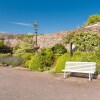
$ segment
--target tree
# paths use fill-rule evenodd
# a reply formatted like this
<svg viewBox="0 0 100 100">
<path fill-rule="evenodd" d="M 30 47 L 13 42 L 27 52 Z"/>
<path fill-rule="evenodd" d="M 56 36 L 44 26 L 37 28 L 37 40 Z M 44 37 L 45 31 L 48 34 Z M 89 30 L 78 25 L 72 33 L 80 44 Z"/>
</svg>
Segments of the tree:
<svg viewBox="0 0 100 100">
<path fill-rule="evenodd" d="M 90 16 L 89 17 L 87 21 L 88 22 L 85 22 L 83 26 L 85 26 L 93 24 L 97 22 L 100 22 L 100 15 L 99 14 L 95 14 Z"/>
<path fill-rule="evenodd" d="M 97 48 L 100 44 L 100 36 L 98 34 L 91 32 L 80 32 L 76 34 L 76 35 L 73 39 L 73 40 L 75 44 L 78 48 L 79 50 L 84 51 L 95 51 L 96 50 L 96 46 Z"/>
<path fill-rule="evenodd" d="M 65 43 L 72 43 L 76 45 L 77 49 L 79 49 L 81 51 L 95 51 L 97 47 L 98 48 L 100 45 L 100 35 L 99 35 L 96 33 L 95 33 L 88 31 L 87 32 L 83 31 L 78 31 L 80 32 L 75 32 L 68 34 L 69 35 L 64 38 Z"/>
</svg>

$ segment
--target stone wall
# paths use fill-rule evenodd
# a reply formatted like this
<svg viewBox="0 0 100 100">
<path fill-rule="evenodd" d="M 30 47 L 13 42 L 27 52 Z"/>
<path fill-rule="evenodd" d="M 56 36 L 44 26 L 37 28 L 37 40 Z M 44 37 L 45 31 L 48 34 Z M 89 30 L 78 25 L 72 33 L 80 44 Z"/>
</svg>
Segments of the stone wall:
<svg viewBox="0 0 100 100">
<path fill-rule="evenodd" d="M 39 47 L 41 48 L 46 47 L 50 47 L 56 44 L 57 43 L 63 44 L 63 38 L 67 33 L 67 31 L 63 32 L 62 32 L 50 34 L 39 35 L 37 38 L 37 42 Z M 15 46 L 15 45 L 20 43 L 22 41 L 15 39 L 17 38 L 13 39 L 7 39 L 4 41 L 6 45 L 11 47 Z M 36 37 L 35 39 L 35 35 L 33 39 L 34 39 L 35 42 Z"/>
<path fill-rule="evenodd" d="M 60 32 L 62 33 L 57 33 L 51 34 L 41 35 L 37 37 L 38 45 L 39 47 L 40 45 L 40 48 L 46 47 L 50 47 L 58 43 L 61 44 L 63 44 L 63 37 L 68 33 L 66 32 Z"/>
<path fill-rule="evenodd" d="M 21 42 L 16 39 L 6 39 L 5 41 L 4 39 L 4 44 L 8 46 L 8 47 L 12 47 L 20 43 Z"/>
</svg>

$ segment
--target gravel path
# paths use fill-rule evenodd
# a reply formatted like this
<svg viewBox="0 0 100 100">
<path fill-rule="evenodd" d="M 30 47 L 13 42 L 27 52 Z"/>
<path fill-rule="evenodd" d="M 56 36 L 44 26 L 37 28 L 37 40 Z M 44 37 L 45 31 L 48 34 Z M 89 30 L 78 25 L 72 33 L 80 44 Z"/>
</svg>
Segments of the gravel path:
<svg viewBox="0 0 100 100">
<path fill-rule="evenodd" d="M 35 72 L 23 70 L 6 67 L 1 67 L 0 70 L 0 100 L 100 100 L 100 79 L 94 80 L 91 82 L 89 82 L 87 78 L 74 78 L 72 77 L 68 79 L 63 79 L 63 75 L 53 75 L 49 74 L 46 72 L 41 73 L 39 72 Z"/>
</svg>

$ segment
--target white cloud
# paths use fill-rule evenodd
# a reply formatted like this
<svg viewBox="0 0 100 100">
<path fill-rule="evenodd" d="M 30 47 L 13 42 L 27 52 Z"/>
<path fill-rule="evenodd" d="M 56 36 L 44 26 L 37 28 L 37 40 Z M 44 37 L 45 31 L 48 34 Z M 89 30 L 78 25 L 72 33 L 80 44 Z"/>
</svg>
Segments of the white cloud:
<svg viewBox="0 0 100 100">
<path fill-rule="evenodd" d="M 20 25 L 25 26 L 32 27 L 32 24 L 25 23 L 17 22 L 11 22 L 9 23 Z"/>
</svg>

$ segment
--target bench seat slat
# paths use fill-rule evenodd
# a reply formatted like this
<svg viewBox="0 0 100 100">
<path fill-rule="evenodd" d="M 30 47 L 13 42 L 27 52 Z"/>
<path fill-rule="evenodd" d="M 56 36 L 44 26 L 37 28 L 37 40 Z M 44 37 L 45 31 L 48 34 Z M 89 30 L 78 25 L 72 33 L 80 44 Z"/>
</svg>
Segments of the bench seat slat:
<svg viewBox="0 0 100 100">
<path fill-rule="evenodd" d="M 61 70 L 64 72 L 72 72 L 83 73 L 89 73 L 93 74 L 95 72 L 91 71 L 81 71 L 75 70 L 77 71 L 73 70 Z"/>
</svg>

